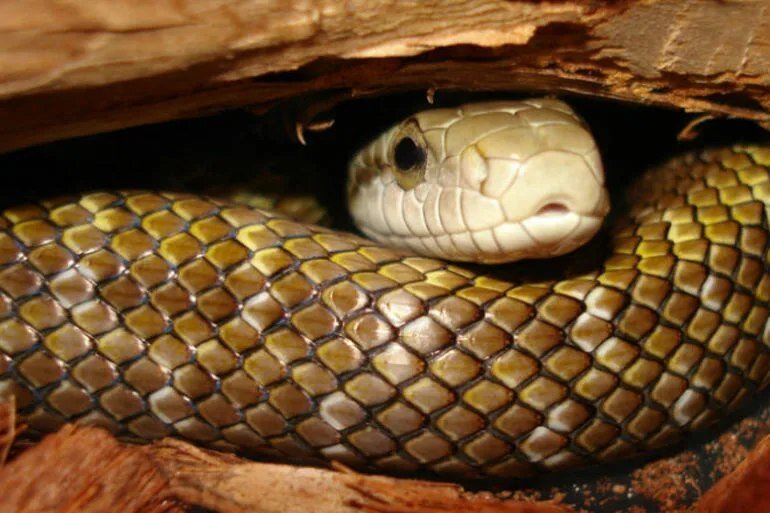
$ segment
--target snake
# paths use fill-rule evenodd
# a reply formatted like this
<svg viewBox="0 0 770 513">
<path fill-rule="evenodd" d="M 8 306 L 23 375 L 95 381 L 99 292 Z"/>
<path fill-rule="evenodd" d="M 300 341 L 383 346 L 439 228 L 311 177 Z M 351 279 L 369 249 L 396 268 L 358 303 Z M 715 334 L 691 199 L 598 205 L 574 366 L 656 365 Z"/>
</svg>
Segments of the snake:
<svg viewBox="0 0 770 513">
<path fill-rule="evenodd" d="M 69 422 L 100 426 L 128 440 L 149 441 L 173 435 L 210 448 L 290 461 L 334 461 L 362 470 L 469 478 L 516 478 L 614 461 L 662 448 L 721 419 L 770 382 L 768 239 L 770 147 L 738 144 L 683 154 L 645 172 L 628 190 L 630 208 L 609 229 L 606 257 L 586 270 L 556 279 L 502 280 L 495 267 L 446 261 L 505 262 L 567 254 L 596 234 L 609 208 L 600 157 L 586 125 L 563 102 L 547 99 L 476 104 L 420 112 L 387 130 L 351 159 L 347 192 L 353 217 L 366 237 L 301 222 L 274 212 L 197 194 L 133 190 L 91 192 L 6 208 L 0 217 L 0 397 L 12 398 L 29 432 L 47 433 Z"/>
</svg>

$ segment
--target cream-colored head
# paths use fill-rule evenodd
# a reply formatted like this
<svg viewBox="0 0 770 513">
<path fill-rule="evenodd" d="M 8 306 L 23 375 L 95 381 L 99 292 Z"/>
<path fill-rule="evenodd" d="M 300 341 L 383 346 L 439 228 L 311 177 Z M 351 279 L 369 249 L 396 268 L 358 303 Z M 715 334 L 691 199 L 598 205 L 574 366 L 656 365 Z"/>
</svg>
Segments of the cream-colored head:
<svg viewBox="0 0 770 513">
<path fill-rule="evenodd" d="M 371 239 L 426 255 L 454 260 L 493 263 L 509 262 L 526 258 L 547 258 L 570 252 L 588 241 L 599 229 L 609 209 L 609 203 L 600 156 L 594 140 L 584 122 L 562 101 L 546 98 L 521 101 L 484 102 L 421 112 L 392 127 L 355 155 L 349 166 L 348 197 L 350 211 L 356 225 Z"/>
</svg>

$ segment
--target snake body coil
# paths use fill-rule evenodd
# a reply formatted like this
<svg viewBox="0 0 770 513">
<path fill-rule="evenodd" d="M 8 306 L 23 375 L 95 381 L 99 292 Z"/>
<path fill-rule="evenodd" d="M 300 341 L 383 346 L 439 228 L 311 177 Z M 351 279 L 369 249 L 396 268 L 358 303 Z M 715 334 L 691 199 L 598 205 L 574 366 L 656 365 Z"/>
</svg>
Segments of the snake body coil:
<svg viewBox="0 0 770 513">
<path fill-rule="evenodd" d="M 592 273 L 564 281 L 512 284 L 431 259 L 405 255 L 353 236 L 293 222 L 265 212 L 188 195 L 141 193 L 98 193 L 3 211 L 0 241 L 0 395 L 14 395 L 25 422 L 38 431 L 51 431 L 67 421 L 97 424 L 140 440 L 174 435 L 220 448 L 336 460 L 358 467 L 403 471 L 424 470 L 467 476 L 514 476 L 615 459 L 662 445 L 718 419 L 770 380 L 770 352 L 767 328 L 770 279 L 767 273 L 770 148 L 737 147 L 682 157 L 642 178 L 630 220 L 613 238 L 611 255 Z"/>
</svg>

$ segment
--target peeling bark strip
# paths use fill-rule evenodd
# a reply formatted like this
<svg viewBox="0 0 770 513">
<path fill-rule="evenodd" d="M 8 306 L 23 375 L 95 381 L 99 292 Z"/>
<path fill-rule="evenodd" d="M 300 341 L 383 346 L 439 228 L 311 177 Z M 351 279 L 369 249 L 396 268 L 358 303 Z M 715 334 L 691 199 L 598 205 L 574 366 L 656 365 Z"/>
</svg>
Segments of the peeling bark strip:
<svg viewBox="0 0 770 513">
<path fill-rule="evenodd" d="M 180 441 L 166 439 L 150 447 L 148 454 L 170 479 L 170 492 L 187 503 L 201 506 L 225 513 L 305 513 L 309 511 L 316 513 L 445 513 L 459 512 L 492 513 L 573 513 L 571 508 L 549 502 L 500 501 L 488 494 L 468 494 L 456 485 L 325 470 L 318 468 L 248 462 L 230 456 L 202 450 Z"/>
<path fill-rule="evenodd" d="M 222 513 L 445 513 L 472 511 L 476 513 L 575 513 L 570 507 L 552 502 L 495 499 L 489 494 L 468 494 L 455 485 L 333 471 L 316 468 L 250 462 L 231 455 L 203 450 L 181 441 L 166 439 L 148 446 L 123 445 L 101 428 L 68 426 L 0 467 L 0 513 L 77 512 L 182 513 L 189 506 L 198 506 Z M 676 505 L 660 510 L 699 513 L 740 513 L 750 511 L 767 511 L 770 506 L 770 471 L 767 464 L 770 453 L 770 437 L 765 437 L 735 469 L 706 492 L 693 508 Z M 0 404 L 0 431 L 10 432 L 13 418 L 7 405 Z M 653 462 L 649 465 L 666 465 L 675 462 L 675 458 Z M 601 502 L 606 500 L 609 484 L 604 482 L 605 494 L 594 497 Z M 593 511 L 595 504 L 585 506 L 581 511 Z M 2 438 L 0 448 L 7 447 L 8 439 Z M 674 490 L 665 493 L 682 494 L 683 490 Z M 526 491 L 516 497 L 530 495 Z"/>
<path fill-rule="evenodd" d="M 351 97 L 401 89 L 440 88 L 562 91 L 670 106 L 713 115 L 733 115 L 770 125 L 770 9 L 766 0 L 748 0 L 740 2 L 661 0 L 597 3 L 570 1 L 543 3 L 490 0 L 382 0 L 341 2 L 337 0 L 94 0 L 87 2 L 48 0 L 21 0 L 0 3 L 0 134 L 0 151 L 51 140 L 250 105 L 261 111 L 282 100 L 340 88 Z"/>
<path fill-rule="evenodd" d="M 139 449 L 122 446 L 107 432 L 94 428 L 80 429 L 67 425 L 57 434 L 46 438 L 39 444 L 27 450 L 0 469 L 0 513 L 38 513 L 73 512 L 90 513 L 116 511 L 128 513 L 183 513 L 184 509 L 165 492 L 167 481 L 149 459 Z"/>
<path fill-rule="evenodd" d="M 167 439 L 149 446 L 128 446 L 119 443 L 102 429 L 69 426 L 46 438 L 38 445 L 27 450 L 0 470 L 0 512 L 92 513 L 118 511 L 132 513 L 183 513 L 185 505 L 199 506 L 223 513 L 418 513 L 447 513 L 472 511 L 478 513 L 571 513 L 571 508 L 546 502 L 500 501 L 489 496 L 467 494 L 455 485 L 337 472 L 315 468 L 301 468 L 284 465 L 247 462 L 230 455 L 201 450 L 183 442 Z"/>
</svg>

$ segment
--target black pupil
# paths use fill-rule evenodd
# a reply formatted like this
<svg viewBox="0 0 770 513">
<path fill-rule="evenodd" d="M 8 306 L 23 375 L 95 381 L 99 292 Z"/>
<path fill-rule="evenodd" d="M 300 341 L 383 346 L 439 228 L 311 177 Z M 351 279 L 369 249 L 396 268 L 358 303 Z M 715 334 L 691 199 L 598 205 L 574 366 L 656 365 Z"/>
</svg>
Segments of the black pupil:
<svg viewBox="0 0 770 513">
<path fill-rule="evenodd" d="M 420 167 L 426 161 L 426 154 L 425 149 L 420 147 L 409 137 L 405 137 L 398 142 L 395 148 L 394 157 L 397 167 L 402 170 L 409 170 Z"/>
</svg>

